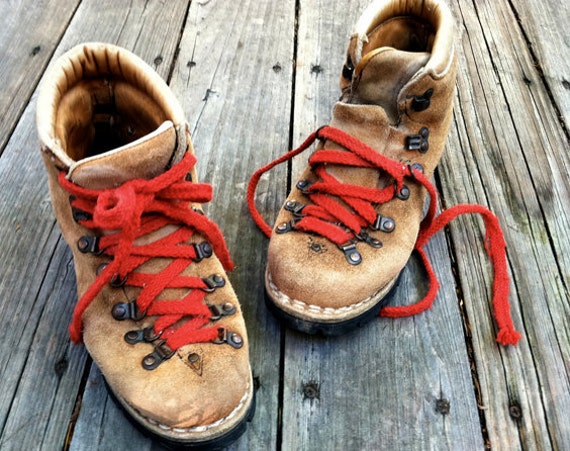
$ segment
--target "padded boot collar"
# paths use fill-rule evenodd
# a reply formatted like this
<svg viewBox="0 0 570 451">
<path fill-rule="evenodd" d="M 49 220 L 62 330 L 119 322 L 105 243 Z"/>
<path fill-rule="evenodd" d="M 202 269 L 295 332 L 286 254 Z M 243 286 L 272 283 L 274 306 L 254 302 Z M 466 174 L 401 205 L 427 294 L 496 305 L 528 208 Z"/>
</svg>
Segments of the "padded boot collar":
<svg viewBox="0 0 570 451">
<path fill-rule="evenodd" d="M 103 77 L 134 87 L 164 116 L 156 119 L 156 127 L 168 120 L 174 124 L 178 141 L 175 152 L 172 156 L 172 164 L 177 163 L 187 150 L 187 125 L 183 111 L 177 100 L 161 77 L 141 59 L 127 50 L 109 44 L 95 43 L 87 43 L 76 46 L 56 61 L 43 78 L 37 103 L 37 124 L 39 137 L 42 144 L 42 150 L 48 152 L 53 162 L 61 169 L 66 169 L 87 155 L 74 155 L 72 146 L 67 144 L 66 138 L 61 131 L 69 128 L 69 123 L 77 119 L 64 116 L 70 112 L 64 98 L 76 87 L 87 80 L 94 84 Z M 74 91 L 73 95 L 81 101 L 94 101 Z M 67 124 L 61 125 L 66 120 Z"/>
<path fill-rule="evenodd" d="M 447 5 L 442 0 L 428 0 L 420 2 L 407 0 L 376 0 L 368 6 L 358 21 L 352 34 L 347 57 L 348 62 L 354 67 L 359 64 L 363 56 L 363 49 L 368 42 L 370 34 L 380 25 L 394 18 L 401 18 L 409 16 L 431 23 L 436 35 L 431 44 L 430 58 L 424 69 L 437 78 L 444 76 L 450 69 L 454 58 L 454 45 L 455 27 L 453 18 Z"/>
</svg>

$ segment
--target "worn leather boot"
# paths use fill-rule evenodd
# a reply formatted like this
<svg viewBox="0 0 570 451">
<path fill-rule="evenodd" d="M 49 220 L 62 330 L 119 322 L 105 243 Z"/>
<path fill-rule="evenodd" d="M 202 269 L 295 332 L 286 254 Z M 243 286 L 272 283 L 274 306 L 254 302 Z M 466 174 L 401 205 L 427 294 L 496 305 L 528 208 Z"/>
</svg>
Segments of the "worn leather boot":
<svg viewBox="0 0 570 451">
<path fill-rule="evenodd" d="M 478 205 L 456 205 L 436 216 L 437 193 L 430 179 L 441 157 L 452 116 L 456 70 L 454 20 L 442 0 L 379 0 L 370 5 L 359 20 L 350 41 L 340 81 L 342 96 L 334 107 L 330 125 L 318 129 L 300 146 L 259 170 L 253 175 L 248 188 L 248 205 L 255 222 L 270 239 L 265 279 L 266 301 L 271 310 L 289 326 L 304 332 L 331 335 L 347 332 L 376 316 L 400 317 L 414 315 L 429 308 L 437 295 L 439 285 L 424 248 L 431 237 L 458 215 L 474 213 L 482 215 L 487 231 L 486 247 L 494 269 L 493 301 L 499 330 L 496 340 L 504 345 L 516 344 L 521 335 L 513 327 L 508 299 L 509 283 L 504 237 L 497 218 L 485 207 Z M 301 178 L 297 181 L 279 214 L 274 229 L 267 225 L 255 207 L 255 188 L 263 173 L 309 148 L 316 139 L 318 143 Z M 421 301 L 400 306 L 386 306 L 402 271 L 414 249 L 426 268 L 428 291 Z"/>
<path fill-rule="evenodd" d="M 41 148 L 47 171 L 54 210 L 63 235 L 73 252 L 79 298 L 70 330 L 73 341 L 83 341 L 120 405 L 146 432 L 171 445 L 191 447 L 217 447 L 227 445 L 242 433 L 255 405 L 248 351 L 248 340 L 240 306 L 224 270 L 233 267 L 222 234 L 216 225 L 203 214 L 200 204 L 212 199 L 212 187 L 198 182 L 194 166 L 196 161 L 183 111 L 164 81 L 143 61 L 126 50 L 111 45 L 85 44 L 72 49 L 53 64 L 42 84 L 38 100 L 37 119 Z"/>
<path fill-rule="evenodd" d="M 342 97 L 334 106 L 330 127 L 321 128 L 315 136 L 320 142 L 306 169 L 292 190 L 278 217 L 270 239 L 266 277 L 266 291 L 269 307 L 291 327 L 310 333 L 338 334 L 346 332 L 374 317 L 386 302 L 415 246 L 426 199 L 426 190 L 412 175 L 420 170 L 429 179 L 441 157 L 452 115 L 456 70 L 454 19 L 443 1 L 381 0 L 371 4 L 358 21 L 350 42 L 340 81 Z M 355 151 L 356 141 L 366 145 L 366 151 Z"/>
</svg>

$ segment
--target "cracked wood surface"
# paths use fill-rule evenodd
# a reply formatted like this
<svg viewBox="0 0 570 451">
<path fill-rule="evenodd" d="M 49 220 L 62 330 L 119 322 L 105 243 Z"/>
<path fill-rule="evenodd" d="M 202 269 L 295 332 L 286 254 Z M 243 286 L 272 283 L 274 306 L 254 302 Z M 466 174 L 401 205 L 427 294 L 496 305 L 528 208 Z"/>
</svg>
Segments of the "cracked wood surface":
<svg viewBox="0 0 570 451">
<path fill-rule="evenodd" d="M 81 346 L 70 345 L 67 328 L 76 298 L 72 258 L 53 217 L 34 123 L 36 87 L 48 63 L 77 43 L 93 40 L 116 43 L 140 55 L 166 79 L 181 102 L 190 123 L 201 180 L 214 184 L 215 199 L 205 210 L 223 229 L 237 269 L 229 276 L 242 303 L 251 343 L 251 359 L 257 386 L 257 412 L 245 435 L 230 448 L 249 450 L 392 449 L 570 449 L 570 409 L 569 194 L 570 47 L 564 31 L 570 18 L 569 6 L 553 0 L 543 2 L 499 0 L 491 2 L 449 0 L 461 33 L 454 117 L 445 153 L 436 175 L 444 208 L 466 201 L 487 204 L 501 220 L 508 245 L 513 319 L 524 336 L 518 348 L 500 348 L 494 341 L 495 327 L 490 315 L 490 267 L 484 249 L 482 224 L 476 217 L 461 217 L 429 244 L 428 252 L 443 286 L 433 308 L 417 317 L 397 320 L 380 319 L 346 336 L 325 340 L 282 329 L 264 307 L 262 282 L 267 242 L 249 219 L 245 204 L 246 183 L 254 170 L 302 141 L 306 135 L 329 120 L 349 34 L 367 0 L 227 1 L 25 1 L 0 3 L 4 26 L 0 34 L 2 93 L 0 100 L 0 217 L 2 268 L 0 274 L 0 317 L 3 323 L 0 358 L 0 449 L 147 449 L 163 449 L 136 431 L 108 397 L 101 374 Z M 257 206 L 272 221 L 287 192 L 287 167 L 279 167 L 259 183 Z M 405 269 L 394 303 L 404 303 L 421 296 L 426 284 L 414 258 Z M 293 179 L 306 163 L 303 156 L 292 164 Z"/>
</svg>

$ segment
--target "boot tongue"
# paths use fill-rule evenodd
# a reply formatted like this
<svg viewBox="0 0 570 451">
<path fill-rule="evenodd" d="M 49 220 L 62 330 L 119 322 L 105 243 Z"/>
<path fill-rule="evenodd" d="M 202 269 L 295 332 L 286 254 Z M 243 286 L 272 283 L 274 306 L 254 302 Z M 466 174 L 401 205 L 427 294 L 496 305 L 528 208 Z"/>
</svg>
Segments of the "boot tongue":
<svg viewBox="0 0 570 451">
<path fill-rule="evenodd" d="M 391 126 L 384 110 L 374 105 L 354 105 L 340 101 L 335 104 L 330 125 L 335 128 L 339 129 L 352 136 L 356 137 L 362 142 L 382 154 L 387 154 L 386 144 L 389 140 Z M 357 168 L 343 165 L 327 164 L 327 171 L 343 183 L 375 188 L 383 184 L 380 180 L 378 170 L 365 168 Z M 322 146 L 327 149 L 345 150 L 342 145 L 337 144 L 328 139 Z"/>
<path fill-rule="evenodd" d="M 383 108 L 392 124 L 397 123 L 398 113 L 398 96 L 402 88 L 428 61 L 430 57 L 430 53 L 401 51 L 391 47 L 381 47 L 365 54 L 356 66 L 353 79 L 351 95 L 347 102 L 353 104 L 370 104 L 377 105 Z"/>
<path fill-rule="evenodd" d="M 365 53 L 355 68 L 350 95 L 335 105 L 330 125 L 356 137 L 364 143 L 390 158 L 394 159 L 398 156 L 392 154 L 393 150 L 388 145 L 391 127 L 397 123 L 399 115 L 398 108 L 398 97 L 404 85 L 426 64 L 430 57 L 430 53 L 424 53 L 401 51 L 391 47 L 382 47 Z M 343 182 L 362 186 L 373 187 L 383 186 L 387 181 L 386 177 L 380 175 L 376 169 L 355 168 L 336 165 L 327 165 L 327 171 Z M 324 148 L 343 148 L 327 140 Z"/>
<path fill-rule="evenodd" d="M 130 180 L 139 178 L 146 179 L 151 179 L 163 173 L 170 163 L 177 146 L 177 135 L 172 121 L 166 121 L 153 132 L 126 145 L 79 161 L 70 167 L 68 176 L 72 182 L 85 188 L 97 190 L 115 188 Z"/>
</svg>

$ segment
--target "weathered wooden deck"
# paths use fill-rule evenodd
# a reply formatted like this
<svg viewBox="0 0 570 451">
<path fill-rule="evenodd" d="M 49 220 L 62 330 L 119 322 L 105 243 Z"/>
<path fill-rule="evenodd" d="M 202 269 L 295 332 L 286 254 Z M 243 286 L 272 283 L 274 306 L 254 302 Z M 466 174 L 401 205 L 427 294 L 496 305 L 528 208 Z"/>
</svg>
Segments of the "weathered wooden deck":
<svg viewBox="0 0 570 451">
<path fill-rule="evenodd" d="M 178 1 L 132 0 L 1 0 L 0 5 L 0 256 L 0 450 L 161 449 L 132 428 L 108 397 L 100 375 L 81 346 L 70 345 L 67 329 L 76 297 L 72 257 L 60 235 L 51 208 L 34 120 L 37 86 L 49 62 L 77 43 L 94 40 L 115 43 L 136 52 L 165 78 L 179 98 L 190 122 L 202 180 L 214 184 L 216 198 L 206 211 L 223 229 L 238 268 L 230 275 L 243 306 L 252 344 L 251 355 L 257 387 L 257 412 L 245 435 L 231 448 L 244 450 L 501 449 L 570 449 L 570 76 L 569 3 L 553 0 L 450 0 L 461 34 L 455 113 L 446 151 L 437 175 L 444 207 L 465 201 L 487 204 L 500 218 L 506 235 L 512 283 L 511 303 L 515 326 L 525 335 L 518 347 L 501 348 L 495 343 L 489 303 L 490 269 L 482 243 L 482 224 L 475 218 L 460 219 L 430 243 L 429 252 L 443 286 L 432 310 L 411 319 L 379 319 L 347 336 L 331 339 L 307 337 L 281 328 L 263 305 L 262 279 L 267 243 L 246 212 L 245 188 L 252 171 L 293 146 L 330 117 L 349 33 L 368 0 L 182 0 Z M 262 180 L 258 204 L 271 219 L 287 194 L 287 167 Z M 422 278 L 411 261 L 398 292 L 398 302 L 408 302 L 422 294 Z M 292 166 L 295 173 L 306 163 L 304 158 Z"/>
</svg>

